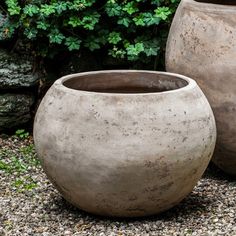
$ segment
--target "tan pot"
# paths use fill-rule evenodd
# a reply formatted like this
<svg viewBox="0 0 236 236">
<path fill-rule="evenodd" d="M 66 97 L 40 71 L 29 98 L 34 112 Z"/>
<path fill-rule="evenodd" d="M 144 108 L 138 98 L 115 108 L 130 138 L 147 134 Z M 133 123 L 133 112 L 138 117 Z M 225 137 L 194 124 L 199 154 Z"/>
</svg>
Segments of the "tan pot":
<svg viewBox="0 0 236 236">
<path fill-rule="evenodd" d="M 216 149 L 213 162 L 226 172 L 230 174 L 236 175 L 236 2 L 227 0 L 209 0 L 211 1 L 203 0 L 199 1 L 189 0 L 182 0 L 175 15 L 170 31 L 166 51 L 166 71 L 180 73 L 195 79 L 209 100 L 216 118 L 216 122 L 218 134 Z"/>
<path fill-rule="evenodd" d="M 45 172 L 54 185 L 67 200 L 83 210 L 101 215 L 120 216 L 126 217 L 152 215 L 166 210 L 180 202 L 194 187 L 208 165 L 214 149 L 216 134 L 214 117 L 211 108 L 202 92 L 194 81 L 184 76 L 162 72 L 140 71 L 102 71 L 70 75 L 57 80 L 50 89 L 42 101 L 36 115 L 34 127 L 34 137 L 37 153 L 42 162 Z"/>
</svg>

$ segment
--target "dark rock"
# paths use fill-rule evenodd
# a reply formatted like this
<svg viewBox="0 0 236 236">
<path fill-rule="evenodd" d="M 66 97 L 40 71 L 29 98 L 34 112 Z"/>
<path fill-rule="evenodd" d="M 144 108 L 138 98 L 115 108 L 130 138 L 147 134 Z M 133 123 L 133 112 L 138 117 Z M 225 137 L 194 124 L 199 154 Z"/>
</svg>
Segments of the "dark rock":
<svg viewBox="0 0 236 236">
<path fill-rule="evenodd" d="M 25 88 L 29 88 L 38 84 L 39 76 L 37 73 L 33 73 L 33 62 L 26 58 L 17 54 L 10 53 L 6 50 L 0 49 L 0 90 Z"/>
<path fill-rule="evenodd" d="M 4 130 L 23 125 L 30 121 L 31 117 L 30 111 L 31 107 L 34 102 L 34 96 L 29 94 L 14 94 L 6 93 L 4 94 L 0 94 L 0 130 Z"/>
</svg>

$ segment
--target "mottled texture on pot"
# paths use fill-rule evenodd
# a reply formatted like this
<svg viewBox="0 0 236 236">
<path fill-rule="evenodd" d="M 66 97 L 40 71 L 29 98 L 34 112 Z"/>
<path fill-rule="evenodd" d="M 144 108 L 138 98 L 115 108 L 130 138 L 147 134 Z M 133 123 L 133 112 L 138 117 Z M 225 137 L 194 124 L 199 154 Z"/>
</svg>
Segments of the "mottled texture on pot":
<svg viewBox="0 0 236 236">
<path fill-rule="evenodd" d="M 101 71 L 70 75 L 57 80 L 50 89 L 42 101 L 36 115 L 34 127 L 34 137 L 37 153 L 41 160 L 46 174 L 60 192 L 67 200 L 83 210 L 100 215 L 104 215 L 126 217 L 152 215 L 166 210 L 180 202 L 193 188 L 205 170 L 212 155 L 214 149 L 216 134 L 214 117 L 211 109 L 204 95 L 195 82 L 187 77 L 163 72 L 139 71 Z"/>
<path fill-rule="evenodd" d="M 216 149 L 213 160 L 215 164 L 225 171 L 230 174 L 236 175 L 236 27 L 236 5 L 235 1 L 224 0 L 220 1 L 212 0 L 211 1 L 203 0 L 199 2 L 192 0 L 182 0 L 174 18 L 169 35 L 166 52 L 166 67 L 167 71 L 180 73 L 195 79 L 209 100 L 216 118 L 216 122 L 218 134 Z M 218 4 L 208 4 L 208 2 Z"/>
</svg>

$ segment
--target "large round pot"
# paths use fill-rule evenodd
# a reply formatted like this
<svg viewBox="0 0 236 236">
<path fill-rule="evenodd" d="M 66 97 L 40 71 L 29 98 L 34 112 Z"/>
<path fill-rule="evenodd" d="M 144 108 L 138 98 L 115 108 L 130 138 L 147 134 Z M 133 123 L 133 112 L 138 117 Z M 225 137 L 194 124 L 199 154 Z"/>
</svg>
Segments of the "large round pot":
<svg viewBox="0 0 236 236">
<path fill-rule="evenodd" d="M 215 164 L 226 172 L 230 174 L 236 175 L 236 27 L 236 1 L 224 0 L 203 0 L 199 1 L 193 0 L 182 0 L 176 13 L 171 27 L 167 44 L 166 55 L 166 67 L 167 71 L 180 73 L 195 79 L 209 100 L 216 118 L 217 131 L 218 135 L 216 149 L 213 159 Z"/>
<path fill-rule="evenodd" d="M 216 134 L 214 117 L 208 102 L 202 92 L 194 81 L 186 77 L 180 75 L 162 72 L 140 71 L 102 71 L 98 72 L 80 73 L 63 77 L 55 82 L 42 101 L 36 115 L 34 126 L 34 138 L 37 152 L 47 176 L 63 196 L 70 202 L 81 209 L 95 214 L 125 217 L 140 216 L 155 214 L 165 210 L 177 204 L 191 191 L 205 170 L 212 155 L 215 143 Z"/>
</svg>

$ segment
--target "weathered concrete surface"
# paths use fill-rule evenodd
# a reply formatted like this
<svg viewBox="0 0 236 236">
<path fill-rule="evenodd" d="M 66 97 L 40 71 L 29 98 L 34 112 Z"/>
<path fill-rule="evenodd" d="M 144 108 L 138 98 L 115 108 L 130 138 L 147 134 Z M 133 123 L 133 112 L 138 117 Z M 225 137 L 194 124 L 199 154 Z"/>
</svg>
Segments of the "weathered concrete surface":
<svg viewBox="0 0 236 236">
<path fill-rule="evenodd" d="M 67 200 L 83 210 L 101 215 L 133 217 L 156 214 L 170 208 L 180 202 L 194 187 L 206 168 L 214 150 L 216 134 L 215 123 L 212 111 L 205 97 L 195 82 L 185 77 L 158 72 L 138 71 L 102 71 L 100 72 L 82 73 L 61 78 L 55 82 L 42 101 L 37 112 L 34 125 L 34 139 L 37 152 L 47 175 L 54 185 Z M 88 92 L 90 91 L 104 91 L 102 92 Z"/>
<path fill-rule="evenodd" d="M 217 1 L 218 4 L 207 4 L 208 1 L 197 2 L 192 0 L 182 0 L 174 18 L 169 35 L 166 52 L 166 67 L 167 71 L 180 73 L 195 79 L 209 100 L 215 114 L 218 134 L 216 149 L 213 162 L 226 172 L 230 174 L 236 175 L 236 27 L 236 5 L 235 1 Z"/>
<path fill-rule="evenodd" d="M 37 73 L 33 73 L 33 62 L 23 57 L 16 54 L 10 53 L 4 49 L 0 49 L 0 90 L 2 89 L 6 90 L 7 89 L 12 89 L 27 88 L 38 85 L 37 84 L 39 79 L 39 77 Z"/>
<path fill-rule="evenodd" d="M 22 125 L 26 123 L 30 120 L 30 110 L 32 105 L 34 101 L 34 97 L 32 95 L 20 94 L 15 94 L 3 93 L 5 94 L 0 94 L 0 130 L 4 130 L 13 128 Z"/>
</svg>

